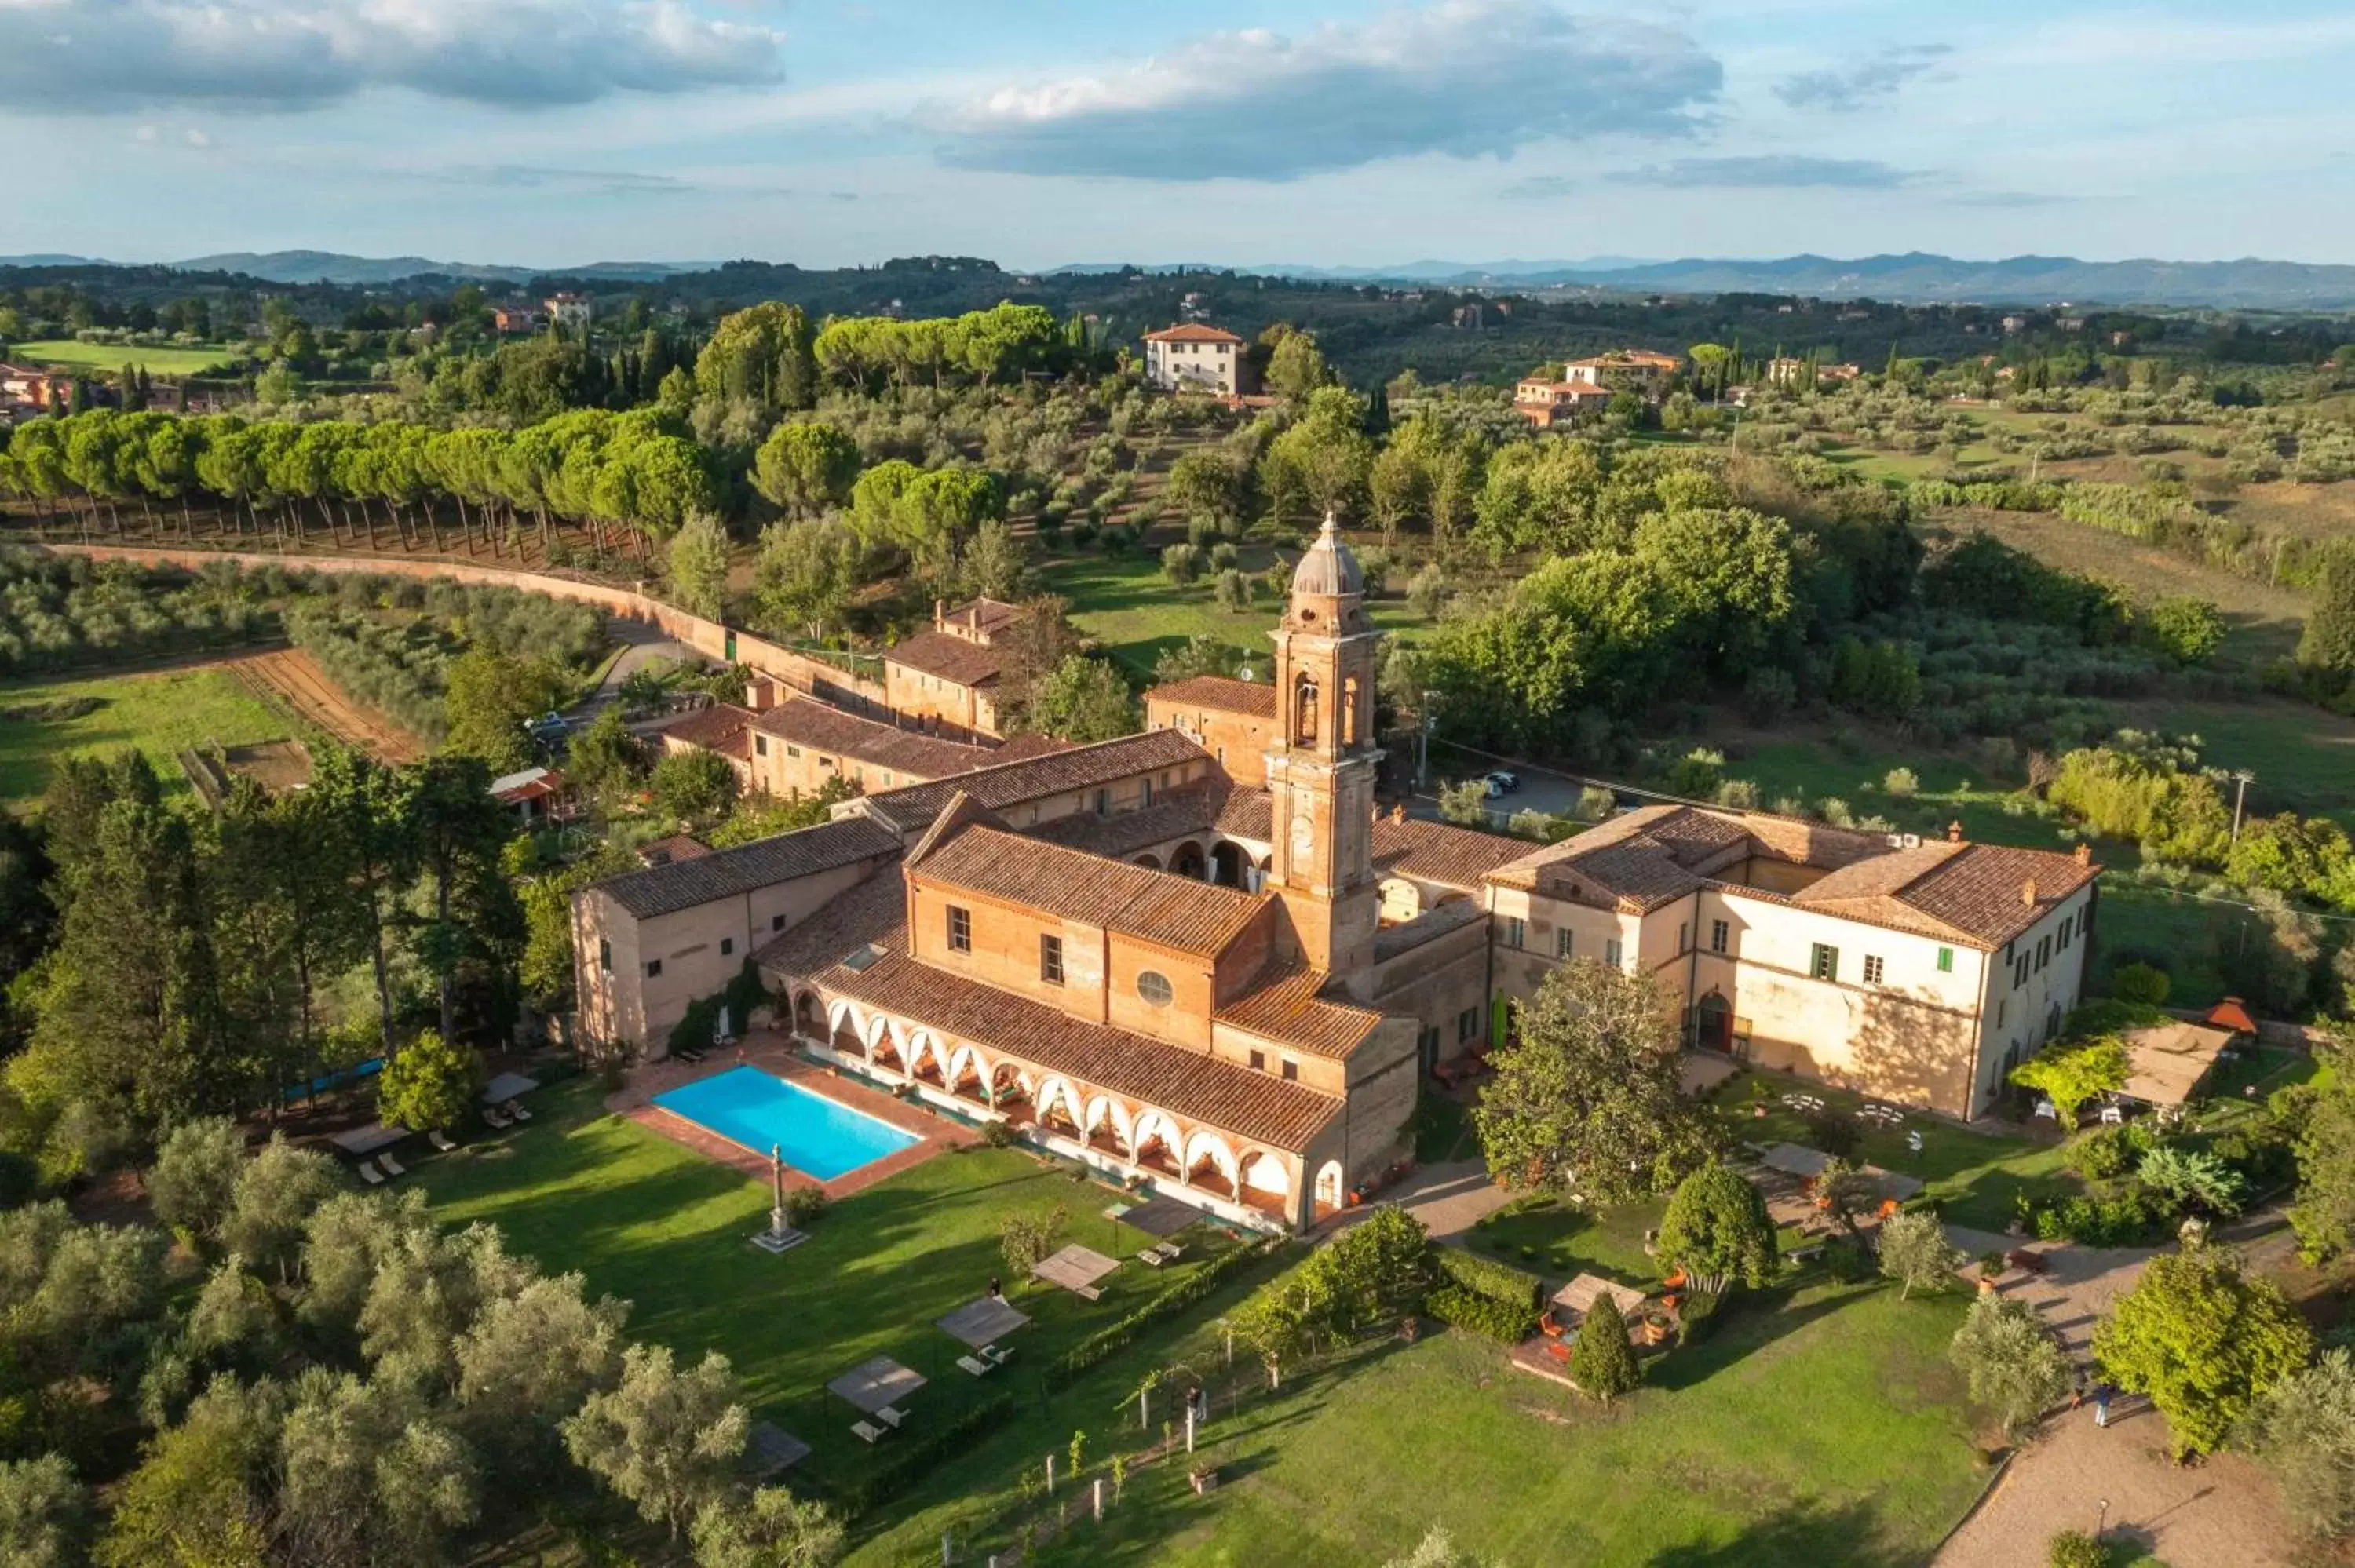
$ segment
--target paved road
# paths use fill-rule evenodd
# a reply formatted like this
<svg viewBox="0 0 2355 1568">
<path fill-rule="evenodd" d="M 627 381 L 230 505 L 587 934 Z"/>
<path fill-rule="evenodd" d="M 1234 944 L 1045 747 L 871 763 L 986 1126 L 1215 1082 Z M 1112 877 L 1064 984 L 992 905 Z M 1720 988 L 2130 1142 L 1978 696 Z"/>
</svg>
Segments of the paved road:
<svg viewBox="0 0 2355 1568">
<path fill-rule="evenodd" d="M 567 716 L 576 727 L 588 723 L 617 699 L 620 689 L 631 673 L 655 661 L 698 662 L 702 656 L 693 647 L 666 636 L 658 628 L 630 617 L 613 617 L 607 621 L 607 634 L 614 641 L 626 645 L 596 690 L 568 712 Z"/>
</svg>

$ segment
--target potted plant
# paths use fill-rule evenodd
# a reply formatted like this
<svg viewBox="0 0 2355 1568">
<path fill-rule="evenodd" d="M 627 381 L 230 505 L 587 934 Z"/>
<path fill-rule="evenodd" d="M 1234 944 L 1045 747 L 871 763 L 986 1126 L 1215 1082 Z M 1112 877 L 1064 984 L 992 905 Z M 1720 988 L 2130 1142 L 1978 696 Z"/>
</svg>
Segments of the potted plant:
<svg viewBox="0 0 2355 1568">
<path fill-rule="evenodd" d="M 1221 1449 L 1208 1446 L 1189 1457 L 1188 1471 L 1189 1485 L 1195 1496 L 1205 1495 L 1218 1488 L 1224 1457 Z"/>
<path fill-rule="evenodd" d="M 1996 1291 L 1996 1279 L 2007 1270 L 2008 1265 L 2002 1252 L 1991 1250 L 1981 1255 L 1978 1260 L 1979 1272 L 1977 1283 L 1980 1294 L 1990 1295 Z"/>
</svg>

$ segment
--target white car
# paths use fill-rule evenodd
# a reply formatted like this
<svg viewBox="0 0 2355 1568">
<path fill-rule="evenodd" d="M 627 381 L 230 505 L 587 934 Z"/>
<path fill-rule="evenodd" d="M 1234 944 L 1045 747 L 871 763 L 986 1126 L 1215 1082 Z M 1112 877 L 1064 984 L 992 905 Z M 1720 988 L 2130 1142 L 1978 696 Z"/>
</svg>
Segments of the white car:
<svg viewBox="0 0 2355 1568">
<path fill-rule="evenodd" d="M 1518 789 L 1520 782 L 1516 773 L 1501 769 L 1489 772 L 1483 780 L 1487 797 L 1492 799 L 1503 796 Z"/>
</svg>

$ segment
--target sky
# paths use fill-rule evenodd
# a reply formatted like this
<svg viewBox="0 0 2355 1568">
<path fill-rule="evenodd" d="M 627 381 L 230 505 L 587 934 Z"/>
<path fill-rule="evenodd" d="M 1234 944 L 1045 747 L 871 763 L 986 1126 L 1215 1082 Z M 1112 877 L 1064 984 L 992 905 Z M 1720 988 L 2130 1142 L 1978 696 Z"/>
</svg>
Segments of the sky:
<svg viewBox="0 0 2355 1568">
<path fill-rule="evenodd" d="M 2077 4 L 2071 0 L 1461 0 L 1355 5 L 1337 0 L 0 0 L 0 143 L 8 174 L 0 253 L 65 252 L 134 261 L 292 248 L 549 267 L 604 260 L 763 260 L 836 267 L 927 252 L 986 256 L 1016 269 L 1117 261 L 1373 267 L 1417 260 L 1943 254 L 2355 260 L 2355 9 L 2341 0 Z"/>
</svg>

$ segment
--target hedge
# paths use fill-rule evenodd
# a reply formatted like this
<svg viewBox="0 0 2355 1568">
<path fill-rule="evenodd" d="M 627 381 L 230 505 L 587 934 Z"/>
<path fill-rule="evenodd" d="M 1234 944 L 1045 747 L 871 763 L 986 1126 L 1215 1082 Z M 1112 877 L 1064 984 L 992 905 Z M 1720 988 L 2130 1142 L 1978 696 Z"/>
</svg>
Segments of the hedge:
<svg viewBox="0 0 2355 1568">
<path fill-rule="evenodd" d="M 1042 1378 L 1047 1392 L 1057 1391 L 1113 1355 L 1128 1347 L 1144 1329 L 1207 1298 L 1226 1277 L 1270 1250 L 1274 1244 L 1266 1238 L 1241 1245 L 1212 1259 L 1114 1322 L 1095 1332 L 1048 1364 Z"/>
<path fill-rule="evenodd" d="M 753 959 L 748 956 L 738 974 L 724 990 L 689 1003 L 668 1037 L 668 1048 L 673 1054 L 682 1049 L 709 1049 L 713 1044 L 719 1012 L 724 1004 L 729 1010 L 731 1027 L 741 1033 L 753 1009 L 772 1003 L 773 998 L 764 986 Z"/>
<path fill-rule="evenodd" d="M 1016 1401 L 1011 1393 L 998 1392 L 982 1400 L 943 1425 L 912 1433 L 904 1428 L 893 1436 L 894 1456 L 887 1465 L 841 1490 L 837 1497 L 847 1520 L 854 1521 L 933 1476 L 943 1457 L 969 1446 L 975 1436 L 1015 1412 Z"/>
<path fill-rule="evenodd" d="M 1517 1344 L 1533 1330 L 1537 1316 L 1535 1308 L 1482 1294 L 1451 1284 L 1431 1291 L 1424 1301 L 1425 1313 L 1459 1329 L 1484 1335 L 1507 1344 Z"/>
<path fill-rule="evenodd" d="M 1433 1250 L 1438 1271 L 1461 1288 L 1504 1302 L 1527 1305 L 1533 1312 L 1542 1304 L 1542 1282 L 1537 1275 L 1457 1247 L 1439 1246 Z"/>
</svg>

